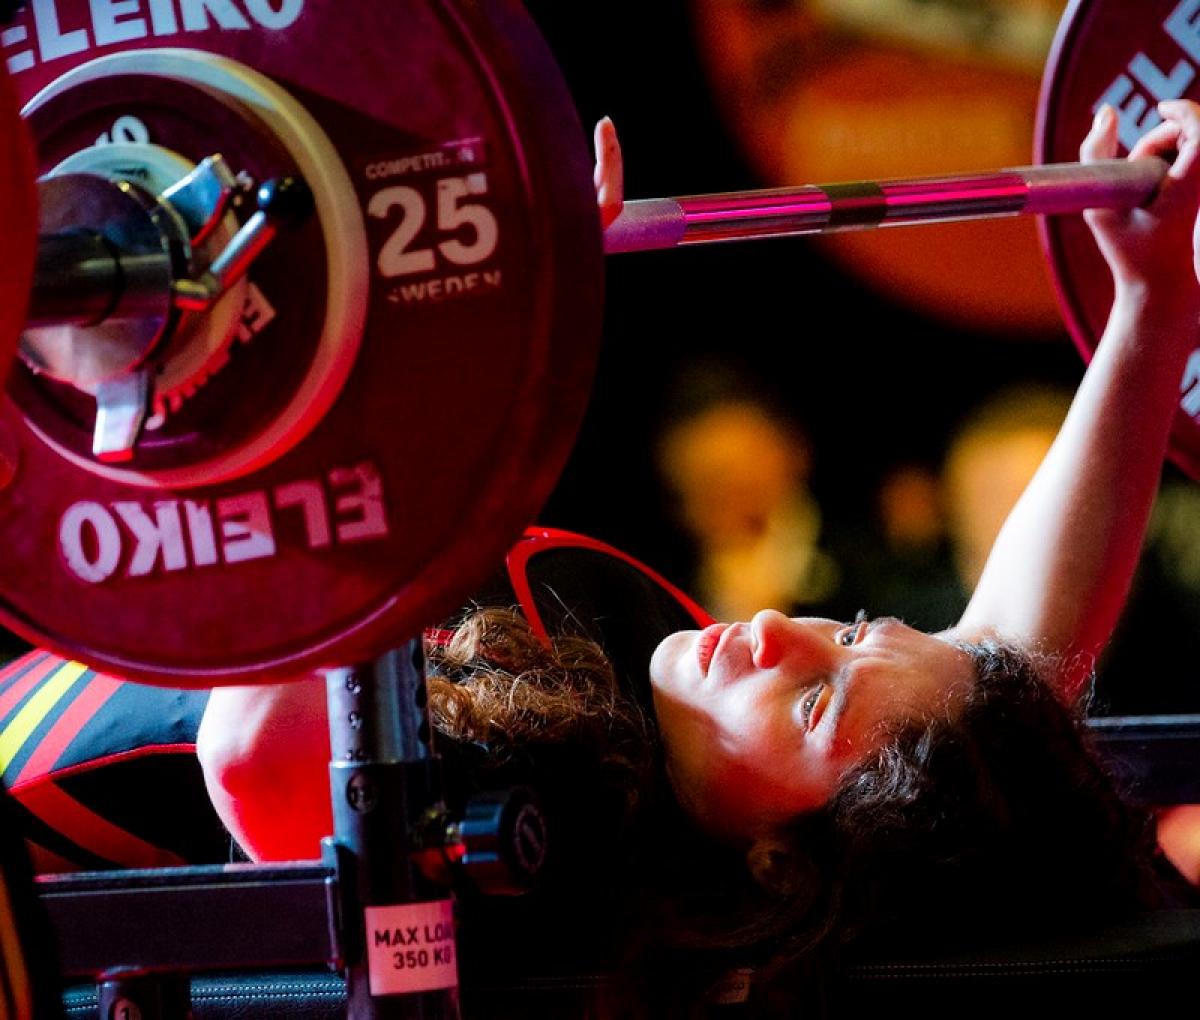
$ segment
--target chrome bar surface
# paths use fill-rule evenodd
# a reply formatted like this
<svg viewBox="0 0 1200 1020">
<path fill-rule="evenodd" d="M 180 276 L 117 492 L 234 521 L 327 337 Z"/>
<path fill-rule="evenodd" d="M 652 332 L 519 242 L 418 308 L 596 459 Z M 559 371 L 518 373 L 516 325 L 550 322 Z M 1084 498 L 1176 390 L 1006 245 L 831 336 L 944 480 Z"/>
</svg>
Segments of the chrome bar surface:
<svg viewBox="0 0 1200 1020">
<path fill-rule="evenodd" d="M 663 249 L 681 246 L 781 236 L 795 236 L 919 223 L 977 219 L 1020 214 L 1067 214 L 1090 208 L 1132 208 L 1147 203 L 1167 173 L 1167 163 L 1154 157 L 1146 159 L 1054 164 L 924 178 L 856 182 L 659 199 L 628 201 L 621 215 L 605 232 L 605 249 L 610 253 Z"/>
</svg>

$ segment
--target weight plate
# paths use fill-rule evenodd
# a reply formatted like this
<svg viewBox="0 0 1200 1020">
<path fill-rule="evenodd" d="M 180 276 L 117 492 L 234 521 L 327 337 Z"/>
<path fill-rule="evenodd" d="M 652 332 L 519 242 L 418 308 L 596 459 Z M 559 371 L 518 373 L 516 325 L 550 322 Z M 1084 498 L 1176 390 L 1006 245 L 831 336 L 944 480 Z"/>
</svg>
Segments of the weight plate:
<svg viewBox="0 0 1200 1020">
<path fill-rule="evenodd" d="M 1075 0 L 1062 21 L 1043 83 L 1037 133 L 1037 158 L 1045 162 L 1078 160 L 1079 145 L 1090 128 L 1096 107 L 1107 101 L 1118 110 L 1122 153 L 1127 153 L 1139 137 L 1160 121 L 1154 105 L 1165 98 L 1200 98 L 1200 0 L 1147 0 L 1134 4 L 1118 0 Z M 1111 275 L 1082 217 L 1051 217 L 1040 224 L 1043 246 L 1068 328 L 1085 359 L 1090 360 L 1106 323 L 1113 296 Z M 1200 477 L 1200 347 L 1191 356 L 1181 387 L 1180 408 L 1171 437 L 1171 458 L 1192 477 Z M 1180 272 L 1193 272 L 1190 266 L 1180 266 Z"/>
<path fill-rule="evenodd" d="M 239 333 L 220 364 L 146 435 L 129 465 L 99 465 L 89 455 L 94 404 L 89 397 L 16 368 L 0 421 L 0 439 L 19 446 L 22 472 L 0 501 L 0 531 L 10 551 L 0 567 L 3 616 L 17 631 L 64 654 L 131 676 L 185 686 L 241 682 L 371 657 L 450 609 L 481 582 L 551 489 L 575 435 L 593 372 L 602 298 L 601 245 L 584 136 L 552 58 L 519 3 L 454 0 L 171 0 L 123 6 L 56 0 L 24 13 L 6 53 L 47 173 L 84 147 L 120 141 L 156 145 L 191 165 L 219 151 L 233 169 L 257 180 L 299 172 L 315 192 L 317 216 L 295 235 L 281 235 L 252 267 Z"/>
<path fill-rule="evenodd" d="M 0 384 L 7 376 L 18 333 L 23 322 L 34 263 L 36 226 L 33 162 L 25 129 L 19 118 L 16 94 L 4 68 L 0 65 L 0 249 L 3 253 L 3 269 L 0 273 Z M 14 466 L 6 464 L 5 451 L 0 447 L 0 478 Z M 6 33 L 0 31 L 0 41 Z"/>
</svg>

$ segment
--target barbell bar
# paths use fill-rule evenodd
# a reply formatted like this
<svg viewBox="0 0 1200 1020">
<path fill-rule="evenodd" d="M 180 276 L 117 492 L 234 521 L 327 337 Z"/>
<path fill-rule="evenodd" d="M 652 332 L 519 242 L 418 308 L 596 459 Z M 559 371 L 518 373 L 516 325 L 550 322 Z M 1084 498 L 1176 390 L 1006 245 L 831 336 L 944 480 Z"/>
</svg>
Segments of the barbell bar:
<svg viewBox="0 0 1200 1020">
<path fill-rule="evenodd" d="M 884 227 L 985 219 L 1019 215 L 1067 215 L 1093 208 L 1128 209 L 1142 206 L 1152 198 L 1169 167 L 1162 159 L 1150 158 L 1018 167 L 987 172 L 738 191 L 669 198 L 631 200 L 604 233 L 604 248 L 609 255 L 725 242 L 824 234 Z M 82 269 L 98 260 L 78 235 L 71 238 L 71 252 L 80 265 L 65 266 L 62 234 L 39 237 L 39 265 L 53 264 L 53 274 L 39 274 L 32 287 L 31 320 L 46 326 L 54 319 L 65 324 L 83 315 L 96 322 L 96 286 L 77 286 L 90 276 Z M 103 282 L 103 302 L 116 305 L 112 290 L 121 274 L 110 266 Z M 63 279 L 75 282 L 73 291 L 63 288 Z"/>
<path fill-rule="evenodd" d="M 1063 163 L 1005 169 L 992 172 L 830 184 L 629 201 L 605 233 L 605 251 L 611 253 L 646 251 L 694 245 L 775 237 L 823 234 L 880 227 L 991 218 L 1023 214 L 1050 215 L 1078 213 L 1090 208 L 1130 209 L 1145 204 L 1155 192 L 1169 168 L 1163 160 L 1153 157 L 1132 160 L 1113 159 L 1089 163 Z"/>
</svg>

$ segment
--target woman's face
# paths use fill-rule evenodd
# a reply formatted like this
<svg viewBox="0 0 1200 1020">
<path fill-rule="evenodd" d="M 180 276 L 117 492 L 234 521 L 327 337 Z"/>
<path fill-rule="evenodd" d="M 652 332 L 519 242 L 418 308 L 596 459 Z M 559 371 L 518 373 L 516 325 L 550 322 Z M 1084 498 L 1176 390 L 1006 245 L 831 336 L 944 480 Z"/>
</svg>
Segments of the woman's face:
<svg viewBox="0 0 1200 1020">
<path fill-rule="evenodd" d="M 888 726 L 921 717 L 955 711 L 975 678 L 971 656 L 948 640 L 921 632 L 890 618 L 846 624 L 820 618 L 793 618 L 767 609 L 747 623 L 716 624 L 704 630 L 676 632 L 658 646 L 651 661 L 651 680 L 672 783 L 685 807 L 711 832 L 737 840 L 763 835 L 795 815 L 820 806 L 830 798 L 845 772 L 878 746 Z"/>
</svg>

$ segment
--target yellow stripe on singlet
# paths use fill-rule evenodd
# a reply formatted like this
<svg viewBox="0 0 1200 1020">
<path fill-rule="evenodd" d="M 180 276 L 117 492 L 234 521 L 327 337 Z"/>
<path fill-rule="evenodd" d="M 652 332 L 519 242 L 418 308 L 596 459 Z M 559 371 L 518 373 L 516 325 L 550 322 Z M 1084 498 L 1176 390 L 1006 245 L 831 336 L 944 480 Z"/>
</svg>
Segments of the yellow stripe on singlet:
<svg viewBox="0 0 1200 1020">
<path fill-rule="evenodd" d="M 80 663 L 67 661 L 42 684 L 0 732 L 0 775 L 4 774 L 31 735 L 61 699 L 88 668 Z"/>
</svg>

